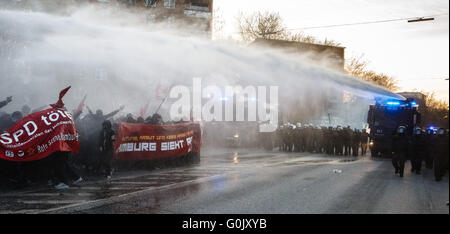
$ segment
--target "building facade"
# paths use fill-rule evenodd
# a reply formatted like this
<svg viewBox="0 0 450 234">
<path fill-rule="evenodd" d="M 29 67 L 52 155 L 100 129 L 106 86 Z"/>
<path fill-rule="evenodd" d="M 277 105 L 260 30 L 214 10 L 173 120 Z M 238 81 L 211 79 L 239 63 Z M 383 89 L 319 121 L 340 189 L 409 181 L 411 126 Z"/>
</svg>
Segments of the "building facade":
<svg viewBox="0 0 450 234">
<path fill-rule="evenodd" d="M 213 0 L 90 0 L 90 2 L 95 1 L 99 3 L 111 3 L 109 4 L 118 3 L 130 8 L 134 8 L 145 15 L 147 23 L 159 23 L 167 25 L 168 29 L 175 28 L 182 33 L 191 33 L 197 35 L 203 35 L 210 38 L 212 37 L 213 15 Z"/>
</svg>

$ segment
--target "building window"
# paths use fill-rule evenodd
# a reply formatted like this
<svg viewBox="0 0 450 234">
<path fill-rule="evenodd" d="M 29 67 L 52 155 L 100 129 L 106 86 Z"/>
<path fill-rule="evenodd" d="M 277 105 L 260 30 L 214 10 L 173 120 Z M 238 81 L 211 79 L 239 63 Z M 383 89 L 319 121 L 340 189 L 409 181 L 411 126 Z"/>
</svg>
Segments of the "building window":
<svg viewBox="0 0 450 234">
<path fill-rule="evenodd" d="M 203 11 L 207 12 L 211 11 L 209 9 L 210 5 L 209 0 L 186 0 L 185 3 L 185 9 L 190 10 Z"/>
<path fill-rule="evenodd" d="M 164 7 L 167 8 L 175 8 L 175 4 L 176 0 L 164 0 Z"/>
<path fill-rule="evenodd" d="M 149 7 L 156 8 L 157 6 L 157 2 L 158 4 L 159 0 L 145 0 L 145 6 L 147 7 L 151 6 Z"/>
</svg>

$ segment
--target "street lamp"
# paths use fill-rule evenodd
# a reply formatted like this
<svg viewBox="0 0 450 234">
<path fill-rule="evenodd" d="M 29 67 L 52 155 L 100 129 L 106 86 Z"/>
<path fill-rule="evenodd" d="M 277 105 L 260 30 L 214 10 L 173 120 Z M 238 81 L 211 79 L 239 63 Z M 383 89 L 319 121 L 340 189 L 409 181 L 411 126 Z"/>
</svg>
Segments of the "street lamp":
<svg viewBox="0 0 450 234">
<path fill-rule="evenodd" d="M 430 17 L 431 18 L 420 17 L 420 18 L 408 20 L 408 23 L 412 23 L 426 21 L 432 21 L 436 18 Z"/>
</svg>

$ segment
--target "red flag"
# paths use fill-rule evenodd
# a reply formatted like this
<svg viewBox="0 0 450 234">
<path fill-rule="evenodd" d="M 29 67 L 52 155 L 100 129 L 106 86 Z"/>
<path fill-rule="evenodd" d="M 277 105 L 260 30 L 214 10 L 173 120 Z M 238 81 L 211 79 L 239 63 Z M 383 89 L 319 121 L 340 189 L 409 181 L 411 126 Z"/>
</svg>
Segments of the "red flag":
<svg viewBox="0 0 450 234">
<path fill-rule="evenodd" d="M 71 87 L 72 86 L 70 86 L 66 88 L 61 91 L 59 95 L 59 99 L 56 104 L 51 104 L 49 105 L 53 108 L 62 108 L 64 107 L 64 103 L 63 103 L 62 99 Z"/>
<path fill-rule="evenodd" d="M 86 94 L 76 109 L 75 108 L 72 112 L 74 115 L 82 111 L 83 108 L 85 104 L 85 101 L 87 97 L 87 96 Z"/>
</svg>

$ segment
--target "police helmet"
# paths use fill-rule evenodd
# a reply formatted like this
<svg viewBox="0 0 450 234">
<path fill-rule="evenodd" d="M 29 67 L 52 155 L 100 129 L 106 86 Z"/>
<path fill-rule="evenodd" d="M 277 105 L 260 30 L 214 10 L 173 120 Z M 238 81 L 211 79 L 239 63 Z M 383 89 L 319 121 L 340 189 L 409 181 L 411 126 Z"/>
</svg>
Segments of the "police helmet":
<svg viewBox="0 0 450 234">
<path fill-rule="evenodd" d="M 406 130 L 406 127 L 404 126 L 399 126 L 397 130 L 397 133 L 402 134 L 404 134 Z"/>
<path fill-rule="evenodd" d="M 445 129 L 443 128 L 439 128 L 438 132 L 436 133 L 439 135 L 444 135 L 445 133 Z"/>
<path fill-rule="evenodd" d="M 414 130 L 414 134 L 416 135 L 420 135 L 422 133 L 422 129 L 420 127 L 416 127 Z"/>
</svg>

